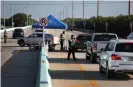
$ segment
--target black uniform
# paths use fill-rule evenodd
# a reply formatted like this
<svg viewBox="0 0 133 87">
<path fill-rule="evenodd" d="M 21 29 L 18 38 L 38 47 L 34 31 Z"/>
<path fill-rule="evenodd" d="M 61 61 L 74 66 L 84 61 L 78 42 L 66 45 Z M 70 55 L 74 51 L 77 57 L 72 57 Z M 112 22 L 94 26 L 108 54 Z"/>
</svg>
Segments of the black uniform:
<svg viewBox="0 0 133 87">
<path fill-rule="evenodd" d="M 67 58 L 69 61 L 70 57 L 71 53 L 72 53 L 74 61 L 75 59 L 76 61 L 75 52 L 75 40 L 74 39 L 70 39 L 71 40 L 68 40 L 69 44 L 68 57 Z"/>
<path fill-rule="evenodd" d="M 4 31 L 4 43 L 8 42 L 7 41 L 7 33 L 8 32 Z"/>
</svg>

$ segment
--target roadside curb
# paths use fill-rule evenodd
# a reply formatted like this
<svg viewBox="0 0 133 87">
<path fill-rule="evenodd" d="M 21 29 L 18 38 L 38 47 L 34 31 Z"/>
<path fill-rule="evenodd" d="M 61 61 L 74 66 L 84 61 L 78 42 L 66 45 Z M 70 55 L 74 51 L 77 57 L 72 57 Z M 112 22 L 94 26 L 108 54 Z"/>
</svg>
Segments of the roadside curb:
<svg viewBox="0 0 133 87">
<path fill-rule="evenodd" d="M 44 47 L 42 47 L 41 50 L 39 60 L 39 61 L 38 65 L 39 63 L 38 67 L 37 76 L 36 83 L 36 87 L 52 87 L 52 83 L 50 73 L 49 72 L 50 68 L 48 58 L 48 52 L 46 48 Z"/>
</svg>

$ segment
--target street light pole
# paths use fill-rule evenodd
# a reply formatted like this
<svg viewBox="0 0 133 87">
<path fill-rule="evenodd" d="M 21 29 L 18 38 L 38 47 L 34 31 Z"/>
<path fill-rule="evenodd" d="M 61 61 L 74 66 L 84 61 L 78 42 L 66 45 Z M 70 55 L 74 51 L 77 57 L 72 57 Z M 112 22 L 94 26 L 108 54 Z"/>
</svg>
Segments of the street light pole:
<svg viewBox="0 0 133 87">
<path fill-rule="evenodd" d="M 130 17 L 130 8 L 131 10 L 130 6 L 131 2 L 130 4 L 130 0 L 129 0 L 128 5 L 128 14 Z"/>
<path fill-rule="evenodd" d="M 28 25 L 28 7 L 29 5 L 27 3 L 27 27 Z"/>
<path fill-rule="evenodd" d="M 4 4 L 3 8 L 4 6 L 3 10 L 4 8 L 4 13 L 3 11 L 4 15 L 4 29 L 5 27 L 5 1 L 3 1 L 3 6 Z"/>
<path fill-rule="evenodd" d="M 14 23 L 13 18 L 14 14 L 13 16 L 13 4 L 11 4 L 12 8 L 11 6 L 12 10 L 12 29 L 14 27 Z"/>
<path fill-rule="evenodd" d="M 106 29 L 106 34 L 108 31 L 107 30 L 108 26 L 108 22 L 105 23 Z"/>
<path fill-rule="evenodd" d="M 72 1 L 72 26 L 74 21 L 73 16 L 73 0 Z"/>
<path fill-rule="evenodd" d="M 95 32 L 95 22 L 94 24 L 94 34 Z"/>
<path fill-rule="evenodd" d="M 97 0 L 97 19 L 99 15 L 99 0 Z"/>
<path fill-rule="evenodd" d="M 130 32 L 132 32 L 133 22 L 133 21 L 129 23 L 130 28 L 131 28 Z"/>
</svg>

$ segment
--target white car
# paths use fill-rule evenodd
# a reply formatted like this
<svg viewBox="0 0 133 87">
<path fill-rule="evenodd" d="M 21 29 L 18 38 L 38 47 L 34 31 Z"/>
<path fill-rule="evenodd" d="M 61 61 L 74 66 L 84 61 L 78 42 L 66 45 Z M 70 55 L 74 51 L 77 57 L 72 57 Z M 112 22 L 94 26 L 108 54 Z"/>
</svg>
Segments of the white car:
<svg viewBox="0 0 133 87">
<path fill-rule="evenodd" d="M 131 33 L 127 36 L 127 39 L 133 39 L 133 32 Z"/>
<path fill-rule="evenodd" d="M 115 72 L 133 72 L 133 40 L 119 39 L 117 40 L 112 40 L 106 45 L 105 49 L 101 49 L 102 51 L 101 56 L 100 54 L 99 65 L 99 69 L 100 73 L 102 73 L 106 72 L 106 78 L 109 78 L 114 76 L 115 74 Z"/>
<path fill-rule="evenodd" d="M 21 38 L 19 38 L 17 43 L 21 46 L 29 45 L 27 46 L 34 45 L 40 45 L 43 41 L 43 33 L 37 33 L 33 34 L 27 37 Z M 48 42 L 51 49 L 53 49 L 54 50 L 56 45 L 60 44 L 59 43 L 59 38 L 54 36 L 50 34 L 45 34 L 45 42 Z M 51 48 L 51 47 L 52 47 L 53 48 Z"/>
</svg>

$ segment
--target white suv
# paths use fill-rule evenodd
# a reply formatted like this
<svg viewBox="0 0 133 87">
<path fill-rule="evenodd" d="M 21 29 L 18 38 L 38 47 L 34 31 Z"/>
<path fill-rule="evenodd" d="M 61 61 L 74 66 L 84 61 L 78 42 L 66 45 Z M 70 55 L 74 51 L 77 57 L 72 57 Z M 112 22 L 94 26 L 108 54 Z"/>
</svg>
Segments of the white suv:
<svg viewBox="0 0 133 87">
<path fill-rule="evenodd" d="M 106 45 L 105 49 L 101 49 L 102 53 L 100 55 L 99 65 L 99 69 L 100 73 L 102 73 L 106 72 L 106 78 L 109 78 L 114 76 L 115 74 L 115 72 L 133 72 L 133 40 L 117 39 L 119 40 L 112 40 Z"/>
</svg>

